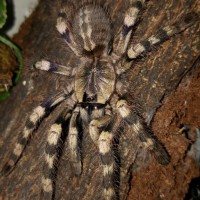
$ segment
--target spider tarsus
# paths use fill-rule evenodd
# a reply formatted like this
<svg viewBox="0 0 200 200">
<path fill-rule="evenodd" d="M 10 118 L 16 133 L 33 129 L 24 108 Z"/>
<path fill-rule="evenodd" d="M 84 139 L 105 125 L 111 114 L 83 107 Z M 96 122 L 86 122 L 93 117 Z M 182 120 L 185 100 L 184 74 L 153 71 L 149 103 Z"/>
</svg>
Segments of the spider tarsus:
<svg viewBox="0 0 200 200">
<path fill-rule="evenodd" d="M 11 154 L 10 158 L 5 164 L 2 168 L 0 172 L 1 176 L 6 176 L 10 175 L 10 174 L 14 169 L 20 157 L 16 157 L 16 155 L 12 154 Z"/>
<path fill-rule="evenodd" d="M 7 163 L 3 166 L 3 167 L 0 173 L 2 177 L 3 176 L 8 176 L 13 170 L 15 168 Z"/>
<path fill-rule="evenodd" d="M 163 149 L 161 149 L 158 151 L 154 152 L 154 156 L 158 162 L 159 164 L 164 165 L 168 165 L 170 162 L 171 158 L 167 151 L 164 149 L 164 147 L 161 148 Z"/>
</svg>

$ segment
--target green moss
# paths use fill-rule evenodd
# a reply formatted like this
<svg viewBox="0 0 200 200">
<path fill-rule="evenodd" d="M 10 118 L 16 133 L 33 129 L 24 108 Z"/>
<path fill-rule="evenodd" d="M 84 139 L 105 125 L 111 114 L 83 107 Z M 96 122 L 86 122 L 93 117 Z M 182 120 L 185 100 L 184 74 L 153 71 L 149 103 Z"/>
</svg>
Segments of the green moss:
<svg viewBox="0 0 200 200">
<path fill-rule="evenodd" d="M 4 25 L 6 21 L 7 17 L 6 2 L 5 0 L 0 0 L 0 27 L 1 29 Z"/>
<path fill-rule="evenodd" d="M 0 42 L 1 42 L 6 45 L 14 51 L 15 55 L 16 56 L 18 61 L 18 65 L 19 65 L 15 74 L 15 78 L 13 82 L 11 87 L 6 91 L 1 92 L 0 97 L 0 101 L 5 99 L 8 96 L 12 89 L 12 87 L 16 85 L 21 75 L 22 68 L 23 62 L 22 55 L 20 49 L 12 42 L 4 37 L 0 35 Z M 4 0 L 0 0 L 0 28 L 2 28 L 6 22 L 7 16 L 6 1 Z"/>
</svg>

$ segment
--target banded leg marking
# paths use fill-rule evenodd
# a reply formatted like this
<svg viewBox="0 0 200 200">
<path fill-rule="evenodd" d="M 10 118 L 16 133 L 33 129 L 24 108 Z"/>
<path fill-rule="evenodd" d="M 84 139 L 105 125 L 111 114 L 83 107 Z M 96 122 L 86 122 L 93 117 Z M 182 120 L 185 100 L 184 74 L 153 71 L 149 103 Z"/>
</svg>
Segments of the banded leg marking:
<svg viewBox="0 0 200 200">
<path fill-rule="evenodd" d="M 76 42 L 75 41 L 72 33 L 71 32 L 71 27 L 69 23 L 65 17 L 65 9 L 64 11 L 60 13 L 60 15 L 57 19 L 57 23 L 56 27 L 58 31 L 64 39 L 68 45 L 75 54 L 75 55 L 79 56 L 81 55 L 79 51 L 77 50 L 79 49 Z"/>
<path fill-rule="evenodd" d="M 72 116 L 70 120 L 69 131 L 69 148 L 71 156 L 71 160 L 74 172 L 77 176 L 81 174 L 82 170 L 81 156 L 80 151 L 79 144 L 78 146 L 79 140 L 79 135 L 77 127 L 77 118 L 79 114 L 80 108 L 78 105 L 74 110 L 72 114 Z"/>
<path fill-rule="evenodd" d="M 125 53 L 126 50 L 130 40 L 132 32 L 132 30 L 137 20 L 139 14 L 142 9 L 145 2 L 145 0 L 135 0 L 137 1 L 133 1 L 131 7 L 126 11 L 124 19 L 123 26 L 120 31 L 118 36 L 116 40 L 118 40 L 117 46 L 113 48 L 116 51 L 117 55 Z"/>
<path fill-rule="evenodd" d="M 70 76 L 72 72 L 72 68 L 70 67 L 65 66 L 61 65 L 58 64 L 44 59 L 41 60 L 36 62 L 34 65 L 35 68 L 46 71 L 55 73 L 67 76 Z"/>
<path fill-rule="evenodd" d="M 194 13 L 188 13 L 183 20 L 178 23 L 173 24 L 175 25 L 167 26 L 161 29 L 154 35 L 153 35 L 146 40 L 143 41 L 134 45 L 135 46 L 130 46 L 127 51 L 127 55 L 129 59 L 134 59 L 138 57 L 140 55 L 145 52 L 151 51 L 155 45 L 157 45 L 161 44 L 167 40 L 172 36 L 183 31 L 192 25 L 196 21 L 197 17 L 198 16 Z"/>
<path fill-rule="evenodd" d="M 105 198 L 107 200 L 115 199 L 116 194 L 115 190 L 114 179 L 114 172 L 115 160 L 112 148 L 113 135 L 114 134 L 108 131 L 102 131 L 99 137 L 99 149 L 100 157 L 103 169 L 103 184 L 104 190 L 103 190 Z"/>
<path fill-rule="evenodd" d="M 58 154 L 60 145 L 62 141 L 61 135 L 62 133 L 62 124 L 69 120 L 71 116 L 70 110 L 66 110 L 59 116 L 55 122 L 51 127 L 48 133 L 47 141 L 45 149 L 45 160 L 43 168 L 43 172 L 42 181 L 41 179 L 43 189 L 42 190 L 41 199 L 49 199 L 47 198 L 48 196 L 50 200 L 53 196 L 54 192 L 54 182 L 56 174 L 56 169 L 55 169 L 57 162 Z"/>
<path fill-rule="evenodd" d="M 1 172 L 4 175 L 8 175 L 14 168 L 16 164 L 20 158 L 22 154 L 25 149 L 28 142 L 32 134 L 37 127 L 39 123 L 51 109 L 51 108 L 55 106 L 61 102 L 65 99 L 71 94 L 70 92 L 68 93 L 60 92 L 60 93 L 51 98 L 45 102 L 44 102 L 39 106 L 34 109 L 32 113 L 28 119 L 25 124 L 25 126 L 21 134 L 19 135 L 17 143 L 15 145 L 13 152 L 12 152 L 8 161 L 4 166 Z"/>
<path fill-rule="evenodd" d="M 167 165 L 170 161 L 170 157 L 163 145 L 161 144 L 153 133 L 152 129 L 146 124 L 144 120 L 137 112 L 137 111 L 131 108 L 126 100 L 119 100 L 116 106 L 123 119 L 130 125 L 135 134 L 136 134 L 146 147 L 154 156 L 159 163 L 163 165 Z"/>
</svg>

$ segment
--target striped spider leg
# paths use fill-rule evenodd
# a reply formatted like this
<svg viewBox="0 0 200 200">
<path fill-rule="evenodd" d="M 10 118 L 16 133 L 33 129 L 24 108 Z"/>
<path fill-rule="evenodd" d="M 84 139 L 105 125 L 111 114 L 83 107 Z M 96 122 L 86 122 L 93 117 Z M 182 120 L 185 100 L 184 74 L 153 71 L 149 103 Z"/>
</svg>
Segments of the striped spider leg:
<svg viewBox="0 0 200 200">
<path fill-rule="evenodd" d="M 14 168 L 18 161 L 22 155 L 23 151 L 24 151 L 27 144 L 30 139 L 32 134 L 35 130 L 39 124 L 46 115 L 49 112 L 56 106 L 64 100 L 70 97 L 73 92 L 74 91 L 61 91 L 63 92 L 59 92 L 58 94 L 44 102 L 39 106 L 38 106 L 34 109 L 32 113 L 29 117 L 25 124 L 25 126 L 22 132 L 19 136 L 17 142 L 13 151 L 9 158 L 8 162 L 5 164 L 1 172 L 4 175 L 8 175 Z"/>
<path fill-rule="evenodd" d="M 58 15 L 57 21 L 56 28 L 63 38 L 69 47 L 73 52 L 76 56 L 80 56 L 81 53 L 76 42 L 74 38 L 74 36 L 72 32 L 72 24 L 70 23 L 72 16 L 73 18 L 74 10 L 74 5 L 69 2 L 68 1 L 67 5 L 63 6 L 60 10 L 59 14 Z"/>
<path fill-rule="evenodd" d="M 48 134 L 47 143 L 45 149 L 45 161 L 43 174 L 42 181 L 43 186 L 40 198 L 43 199 L 54 199 L 55 191 L 55 184 L 56 168 L 57 160 L 60 144 L 60 142 L 64 142 L 62 139 L 62 134 L 68 137 L 68 145 L 70 153 L 70 161 L 75 174 L 80 176 L 82 169 L 82 165 L 81 160 L 80 149 L 78 145 L 79 141 L 79 136 L 77 126 L 77 119 L 79 115 L 80 109 L 80 105 L 77 104 L 77 100 L 74 92 L 67 100 L 68 104 L 68 108 L 59 116 L 55 122 L 51 127 Z M 74 76 L 75 71 L 70 67 L 64 66 L 44 59 L 35 63 L 35 67 L 38 69 L 66 76 Z M 68 130 L 63 130 L 63 126 L 69 122 Z M 73 83 L 69 84 L 69 88 L 74 88 Z"/>
<path fill-rule="evenodd" d="M 89 130 L 90 136 L 95 144 L 98 146 L 101 162 L 103 169 L 103 185 L 104 189 L 103 190 L 105 199 L 109 199 L 116 198 L 116 195 L 114 181 L 114 174 L 115 160 L 114 155 L 112 149 L 112 144 L 114 136 L 113 132 L 111 132 L 111 126 L 113 123 L 113 114 L 109 105 L 108 104 L 105 108 L 105 115 L 95 119 L 90 122 L 89 126 Z"/>
<path fill-rule="evenodd" d="M 123 119 L 123 122 L 129 126 L 135 135 L 137 135 L 140 140 L 149 151 L 155 158 L 159 163 L 163 165 L 167 165 L 170 161 L 170 157 L 163 145 L 160 143 L 154 134 L 152 130 L 146 123 L 138 111 L 133 105 L 131 101 L 126 100 L 126 98 L 122 98 L 117 101 L 116 107 L 118 111 Z"/>
<path fill-rule="evenodd" d="M 69 76 L 73 74 L 72 72 L 72 68 L 70 67 L 64 66 L 48 60 L 44 59 L 41 60 L 36 62 L 34 65 L 35 68 L 38 69 L 51 72 L 62 75 Z"/>
<path fill-rule="evenodd" d="M 71 115 L 71 110 L 69 109 L 65 109 L 59 116 L 56 120 L 55 122 L 50 128 L 48 132 L 47 141 L 44 156 L 45 160 L 43 168 L 43 173 L 41 183 L 42 181 L 42 188 L 41 192 L 40 199 L 50 199 L 54 198 L 55 192 L 55 186 L 56 168 L 58 159 L 58 155 L 59 149 L 64 139 L 63 135 L 67 133 L 63 129 L 64 124 L 68 123 L 70 119 Z"/>
<path fill-rule="evenodd" d="M 141 10 L 142 10 L 145 4 L 145 0 L 129 0 L 129 7 L 126 12 L 124 17 L 123 24 L 114 40 L 114 46 L 113 50 L 118 56 L 122 56 L 126 51 L 130 41 L 134 26 L 136 23 Z"/>
<path fill-rule="evenodd" d="M 178 22 L 175 22 L 174 24 L 167 26 L 164 27 L 158 30 L 156 33 L 145 40 L 141 41 L 141 42 L 134 45 L 131 44 L 128 48 L 127 51 L 127 57 L 130 59 L 134 59 L 141 55 L 142 54 L 152 50 L 153 49 L 155 45 L 160 45 L 174 35 L 179 33 L 183 31 L 189 27 L 194 24 L 195 20 L 197 20 L 198 17 L 196 13 L 188 13 L 185 17 Z"/>
<path fill-rule="evenodd" d="M 78 176 L 81 174 L 82 170 L 81 156 L 79 144 L 79 132 L 77 126 L 77 121 L 80 114 L 80 105 L 76 105 L 76 106 L 73 111 L 70 121 L 69 126 L 68 146 L 69 146 L 70 155 L 72 166 L 73 171 L 74 169 L 74 173 L 77 177 Z"/>
<path fill-rule="evenodd" d="M 124 18 L 122 27 L 119 30 L 116 37 L 115 36 L 114 43 L 113 52 L 120 56 L 121 56 L 125 53 L 126 53 L 128 58 L 130 59 L 134 59 L 141 55 L 143 53 L 145 53 L 152 50 L 156 44 L 157 45 L 161 44 L 164 42 L 174 35 L 179 33 L 183 31 L 192 25 L 198 17 L 196 13 L 188 13 L 184 18 L 170 26 L 166 26 L 158 30 L 155 34 L 144 40 L 139 43 L 133 45 L 129 44 L 133 30 L 134 26 L 136 23 L 139 15 L 145 4 L 145 0 L 129 0 L 129 7 L 126 12 Z"/>
</svg>

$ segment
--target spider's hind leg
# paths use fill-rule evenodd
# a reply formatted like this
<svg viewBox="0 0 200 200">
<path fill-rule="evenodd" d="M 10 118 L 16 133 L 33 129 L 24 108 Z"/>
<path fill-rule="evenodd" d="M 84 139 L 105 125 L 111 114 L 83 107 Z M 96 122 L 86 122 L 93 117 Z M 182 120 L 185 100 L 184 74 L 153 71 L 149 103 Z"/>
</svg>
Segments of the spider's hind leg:
<svg viewBox="0 0 200 200">
<path fill-rule="evenodd" d="M 133 131 L 138 137 L 145 147 L 153 154 L 155 158 L 159 163 L 163 165 L 167 165 L 170 161 L 170 157 L 164 146 L 161 143 L 156 137 L 153 133 L 152 129 L 147 125 L 145 121 L 135 108 L 127 102 L 126 100 L 122 99 L 117 101 L 116 107 L 124 120 L 130 127 Z"/>
<path fill-rule="evenodd" d="M 49 111 L 50 111 L 58 104 L 67 98 L 70 93 L 60 92 L 60 93 L 51 98 L 44 102 L 39 106 L 36 107 L 31 114 L 25 124 L 25 126 L 22 132 L 23 133 L 20 133 L 16 144 L 14 149 L 10 156 L 8 161 L 4 166 L 1 172 L 2 175 L 7 175 L 13 170 L 21 156 L 26 147 L 27 144 L 30 139 L 32 134 L 35 130 L 41 121 Z"/>
<path fill-rule="evenodd" d="M 141 41 L 141 42 L 134 45 L 135 46 L 131 45 L 129 46 L 127 51 L 127 55 L 129 59 L 134 59 L 144 53 L 152 50 L 155 45 L 157 45 L 161 44 L 167 40 L 174 35 L 183 31 L 192 25 L 197 21 L 198 17 L 199 16 L 195 13 L 188 13 L 180 22 L 176 22 L 176 23 L 170 26 L 166 26 L 158 30 L 156 33 L 145 40 Z"/>
<path fill-rule="evenodd" d="M 69 129 L 69 134 L 68 138 L 70 155 L 70 160 L 72 164 L 72 167 L 74 171 L 75 175 L 79 176 L 81 174 L 82 170 L 81 156 L 80 141 L 80 135 L 79 130 L 77 126 L 79 113 L 80 113 L 80 107 L 78 104 L 73 111 L 72 116 L 70 120 Z"/>
<path fill-rule="evenodd" d="M 116 195 L 114 175 L 116 162 L 115 159 L 113 149 L 113 143 L 114 135 L 112 131 L 113 130 L 104 130 L 106 131 L 102 131 L 99 137 L 99 149 L 100 157 L 103 169 L 103 191 L 105 199 L 108 200 L 117 199 Z"/>
<path fill-rule="evenodd" d="M 117 197 L 115 179 L 115 174 L 116 160 L 113 147 L 114 136 L 116 131 L 114 129 L 114 125 L 116 125 L 113 114 L 112 113 L 111 108 L 108 104 L 105 108 L 105 114 L 102 116 L 91 121 L 89 125 L 89 132 L 90 136 L 94 143 L 98 146 L 101 163 L 102 164 L 103 174 L 102 179 L 103 177 L 103 193 L 105 200 L 119 199 Z"/>
<path fill-rule="evenodd" d="M 42 185 L 42 189 L 40 199 L 53 199 L 55 190 L 55 182 L 57 162 L 58 160 L 60 147 L 66 137 L 66 132 L 63 132 L 63 128 L 67 123 L 70 120 L 71 114 L 70 110 L 65 110 L 56 120 L 54 124 L 51 127 L 48 133 L 47 141 L 45 149 L 45 153 L 44 156 L 45 160 L 43 168 Z"/>
</svg>

